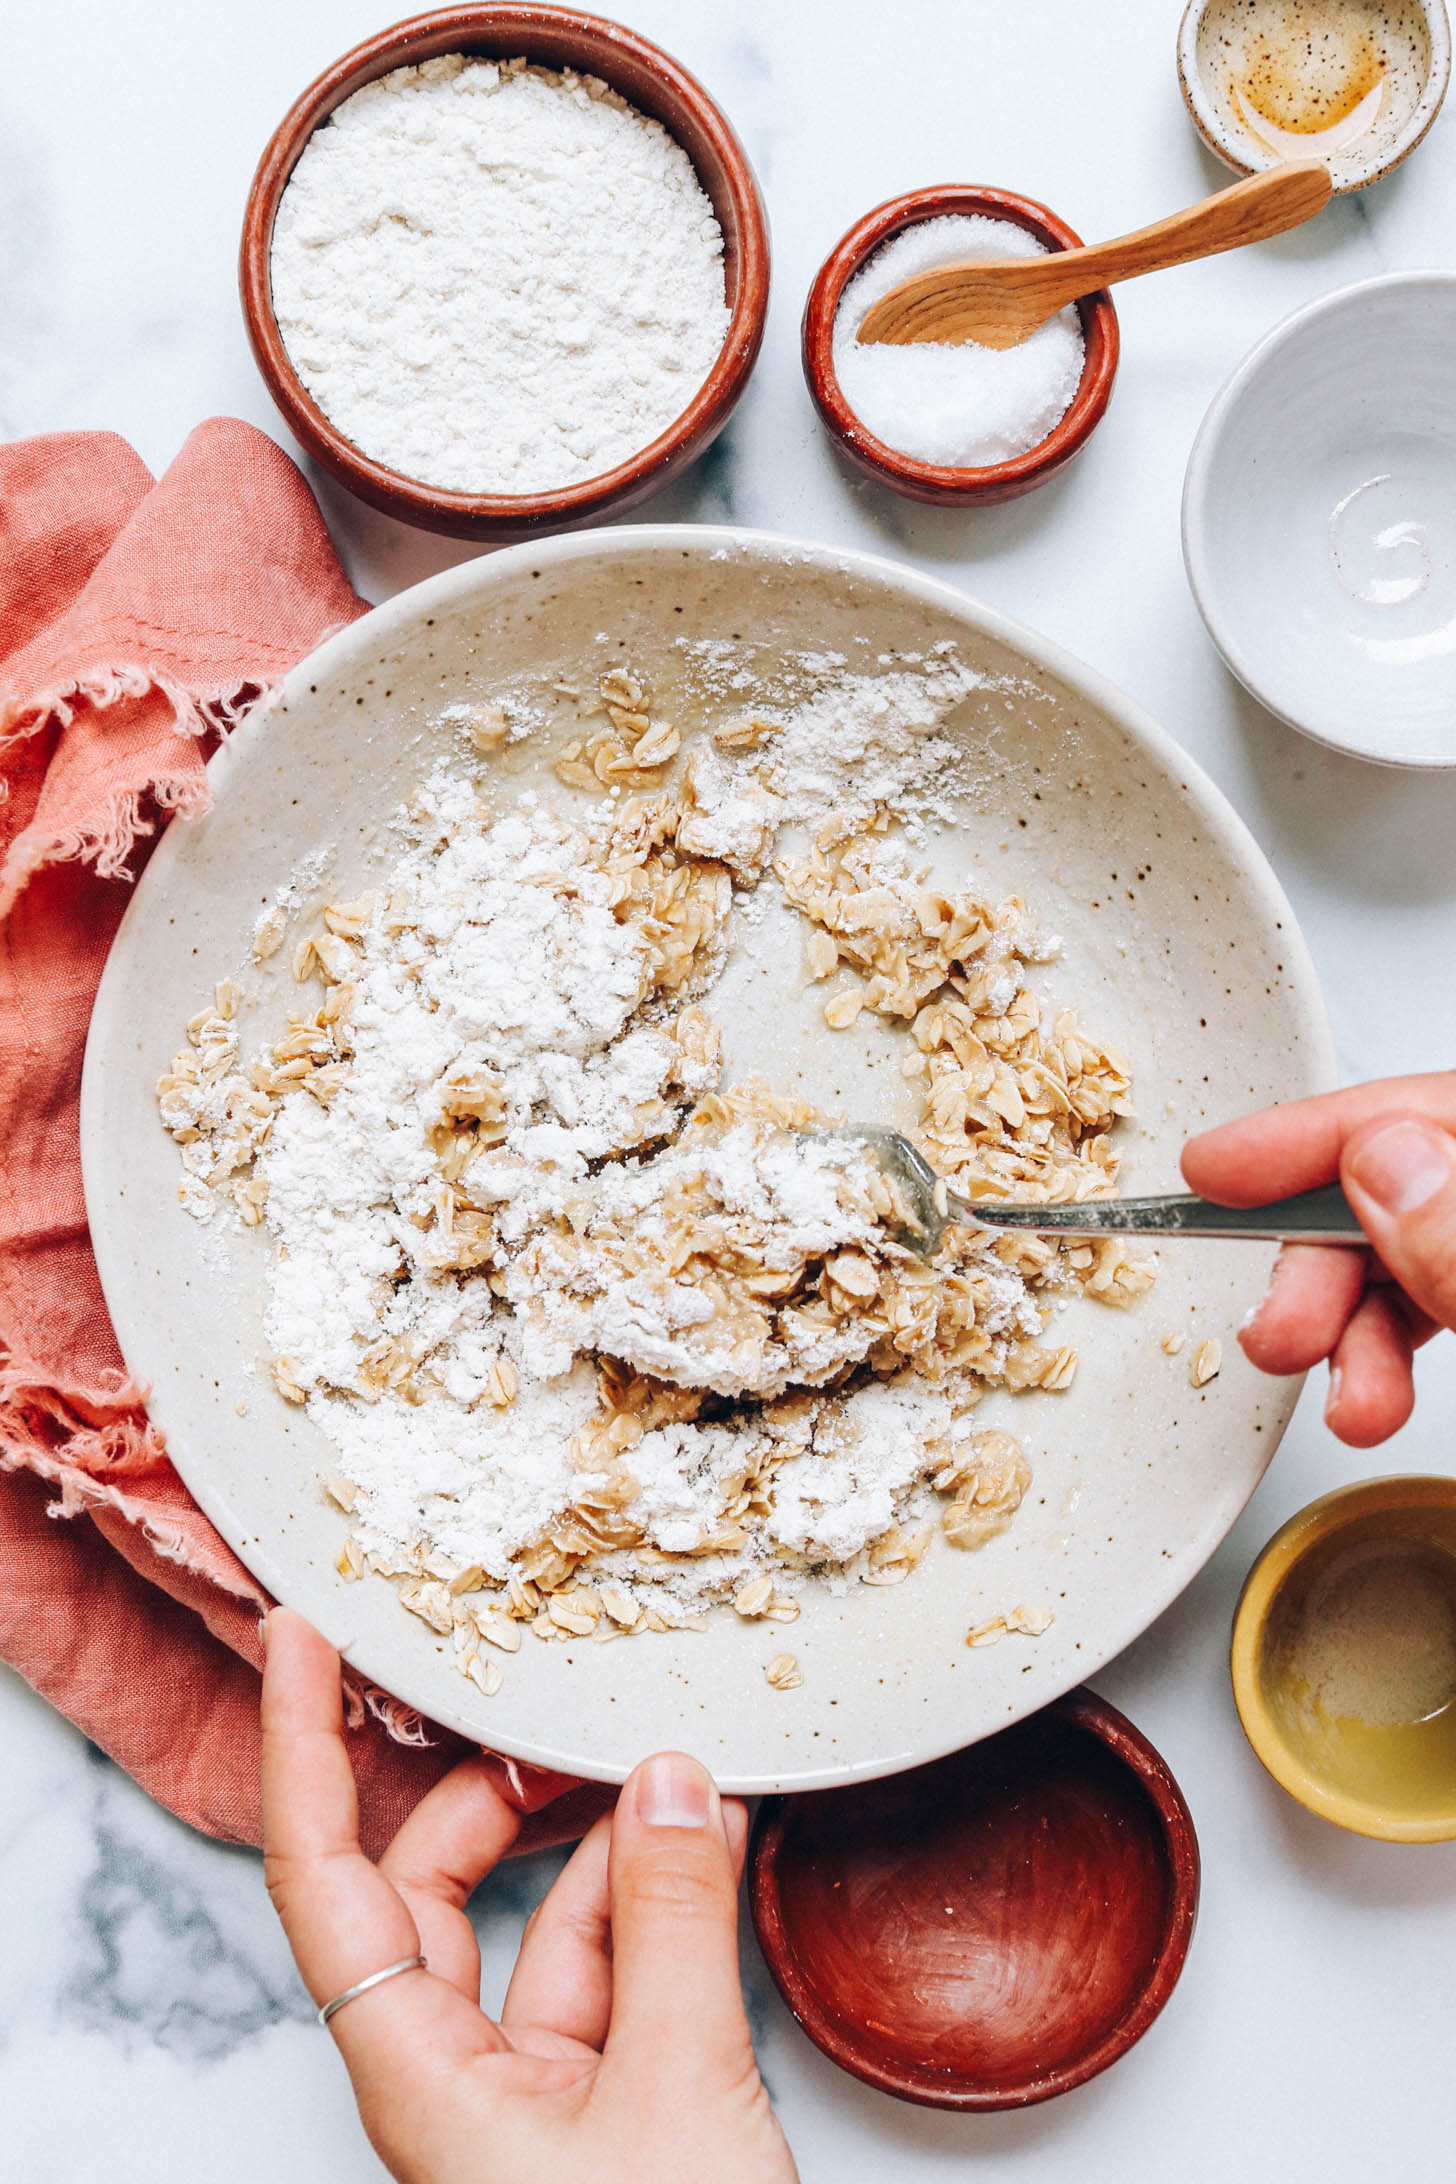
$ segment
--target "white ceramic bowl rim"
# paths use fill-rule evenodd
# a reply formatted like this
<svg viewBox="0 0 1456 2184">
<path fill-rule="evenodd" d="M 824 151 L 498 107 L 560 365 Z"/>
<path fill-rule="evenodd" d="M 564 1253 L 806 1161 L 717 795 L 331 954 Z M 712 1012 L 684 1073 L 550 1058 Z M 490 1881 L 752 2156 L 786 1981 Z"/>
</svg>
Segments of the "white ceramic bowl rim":
<svg viewBox="0 0 1456 2184">
<path fill-rule="evenodd" d="M 1403 131 L 1388 146 L 1378 167 L 1336 185 L 1337 195 L 1359 189 L 1384 176 L 1414 149 L 1431 125 L 1448 89 L 1452 56 L 1450 25 L 1443 0 L 1417 0 L 1429 32 L 1431 60 L 1426 82 Z M 1224 125 L 1210 104 L 1197 54 L 1198 35 L 1212 0 L 1189 0 L 1180 23 L 1177 44 L 1179 72 L 1190 103 L 1210 140 L 1219 146 L 1230 164 L 1243 173 L 1256 172 L 1241 158 Z"/>
<path fill-rule="evenodd" d="M 1357 298 L 1436 285 L 1456 290 L 1456 268 L 1431 267 L 1380 274 L 1326 293 L 1284 317 L 1253 346 L 1215 395 L 1195 437 L 1186 470 L 1181 510 L 1183 552 L 1189 584 L 1209 635 L 1237 680 L 1274 716 L 1316 742 L 1347 755 L 1401 770 L 1438 771 L 1456 769 L 1456 746 L 1448 756 L 1415 758 L 1369 747 L 1327 733 L 1278 706 L 1264 693 L 1259 674 L 1218 604 L 1218 592 L 1205 545 L 1204 512 L 1211 479 L 1219 457 L 1219 439 L 1233 411 L 1289 337 L 1324 318 L 1335 316 Z"/>
</svg>

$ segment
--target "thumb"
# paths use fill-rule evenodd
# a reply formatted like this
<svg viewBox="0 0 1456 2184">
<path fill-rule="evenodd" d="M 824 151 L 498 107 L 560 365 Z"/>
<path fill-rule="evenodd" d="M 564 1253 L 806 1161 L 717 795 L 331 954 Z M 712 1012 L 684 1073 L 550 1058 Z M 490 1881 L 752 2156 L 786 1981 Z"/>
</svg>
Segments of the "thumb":
<svg viewBox="0 0 1456 2184">
<path fill-rule="evenodd" d="M 1349 1137 L 1342 1156 L 1342 1179 L 1350 1201 L 1381 1261 L 1423 1312 L 1439 1326 L 1456 1327 L 1456 1139 L 1427 1118 L 1409 1115 L 1376 1119 Z"/>
<path fill-rule="evenodd" d="M 736 1800 L 723 1804 L 708 1772 L 685 1754 L 661 1754 L 639 1766 L 625 1784 L 614 1815 L 609 1866 L 613 1996 L 606 2062 L 654 2085 L 740 2080 L 755 2068 L 739 1982 L 737 1938 L 737 1876 L 746 1836 L 746 1812 Z"/>
</svg>

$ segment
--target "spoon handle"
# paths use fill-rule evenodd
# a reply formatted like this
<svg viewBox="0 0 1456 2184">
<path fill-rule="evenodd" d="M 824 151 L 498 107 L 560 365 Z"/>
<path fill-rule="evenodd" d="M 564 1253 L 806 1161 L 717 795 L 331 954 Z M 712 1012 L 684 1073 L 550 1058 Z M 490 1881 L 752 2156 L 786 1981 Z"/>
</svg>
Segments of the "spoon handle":
<svg viewBox="0 0 1456 2184">
<path fill-rule="evenodd" d="M 970 1203 L 952 1195 L 952 1205 L 973 1223 L 990 1227 L 1076 1235 L 1119 1233 L 1354 1245 L 1363 1245 L 1367 1239 L 1339 1184 L 1331 1185 L 1245 1209 L 1222 1207 L 1192 1194 L 1087 1201 L 1071 1205 L 999 1205 L 984 1200 Z"/>
<path fill-rule="evenodd" d="M 1112 283 L 1217 254 L 1276 235 L 1309 219 L 1327 203 L 1333 186 L 1328 168 L 1318 160 L 1287 162 L 1247 178 L 1213 196 L 1128 235 L 1104 243 L 1052 255 L 1045 263 L 1065 303 Z"/>
</svg>

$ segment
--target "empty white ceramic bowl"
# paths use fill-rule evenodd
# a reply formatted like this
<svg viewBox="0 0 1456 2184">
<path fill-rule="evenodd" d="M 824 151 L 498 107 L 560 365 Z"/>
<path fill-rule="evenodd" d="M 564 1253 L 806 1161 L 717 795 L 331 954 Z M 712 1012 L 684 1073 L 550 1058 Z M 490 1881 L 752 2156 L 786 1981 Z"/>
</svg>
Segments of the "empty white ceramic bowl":
<svg viewBox="0 0 1456 2184">
<path fill-rule="evenodd" d="M 1233 673 L 1274 714 L 1320 742 L 1391 766 L 1456 768 L 1456 270 L 1383 275 L 1334 292 L 1292 314 L 1252 350 L 1212 402 L 1190 455 L 1183 498 L 1183 544 L 1189 583 L 1210 634 Z"/>
</svg>

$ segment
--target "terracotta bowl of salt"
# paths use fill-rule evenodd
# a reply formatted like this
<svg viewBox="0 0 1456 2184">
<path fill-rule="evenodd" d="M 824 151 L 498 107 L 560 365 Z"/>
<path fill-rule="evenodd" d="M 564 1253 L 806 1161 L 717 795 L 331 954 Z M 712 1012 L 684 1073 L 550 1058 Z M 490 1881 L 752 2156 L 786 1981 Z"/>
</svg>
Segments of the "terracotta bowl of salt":
<svg viewBox="0 0 1456 2184">
<path fill-rule="evenodd" d="M 1011 1728 L 923 1768 L 848 1788 L 769 1800 L 761 1810 L 751 1850 L 749 1884 L 756 1929 L 770 1971 L 803 2030 L 840 2067 L 877 2088 L 920 2105 L 960 2110 L 1012 2109 L 1047 2100 L 1099 2074 L 1141 2038 L 1166 2003 L 1181 1972 L 1196 1918 L 1200 1863 L 1193 1822 L 1178 1786 L 1157 1751 L 1114 1707 L 1082 1688 Z"/>
<path fill-rule="evenodd" d="M 1084 346 L 1081 373 L 1067 408 L 1038 442 L 1004 460 L 965 466 L 928 460 L 902 451 L 871 430 L 851 404 L 835 364 L 835 327 L 845 289 L 885 245 L 922 223 L 947 216 L 972 216 L 1021 226 L 1037 246 L 1051 251 L 1081 247 L 1081 237 L 1046 206 L 1014 193 L 983 186 L 943 186 L 911 192 L 874 209 L 848 231 L 823 264 L 809 293 L 802 325 L 803 368 L 811 396 L 833 441 L 855 467 L 911 499 L 952 507 L 994 504 L 1021 497 L 1063 469 L 1081 451 L 1108 407 L 1119 357 L 1119 324 L 1110 294 L 1103 289 L 1076 304 Z M 1008 363 L 1022 352 L 1000 352 Z"/>
</svg>

